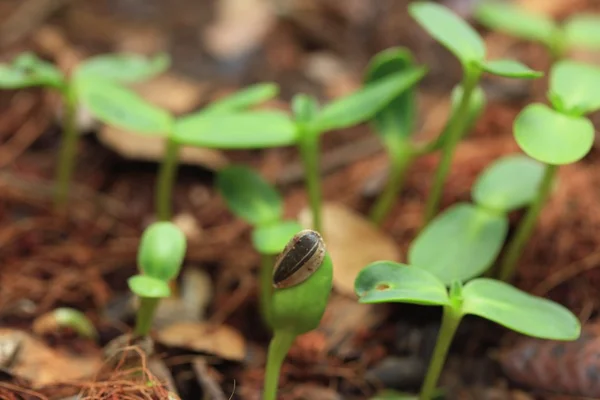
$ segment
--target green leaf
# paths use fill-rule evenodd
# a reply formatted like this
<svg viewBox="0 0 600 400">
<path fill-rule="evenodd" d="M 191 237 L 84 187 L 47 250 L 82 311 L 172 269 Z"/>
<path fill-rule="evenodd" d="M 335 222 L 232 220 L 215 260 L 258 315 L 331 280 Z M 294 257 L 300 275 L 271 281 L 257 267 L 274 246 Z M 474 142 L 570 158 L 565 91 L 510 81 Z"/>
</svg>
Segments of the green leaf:
<svg viewBox="0 0 600 400">
<path fill-rule="evenodd" d="M 591 150 L 594 139 L 594 128 L 591 122 L 585 117 L 572 117 L 553 110 L 544 104 L 534 103 L 524 108 L 514 121 L 514 136 L 521 149 L 532 158 L 547 164 L 560 165 L 573 163 L 581 159 Z"/>
<path fill-rule="evenodd" d="M 596 14 L 575 14 L 570 17 L 563 26 L 565 38 L 566 46 L 570 48 L 600 49 L 600 17 Z"/>
<path fill-rule="evenodd" d="M 169 134 L 173 123 L 171 115 L 166 111 L 144 100 L 134 92 L 116 83 L 105 80 L 90 77 L 89 79 L 77 79 L 77 90 L 82 103 L 99 119 L 103 122 L 120 128 L 142 134 L 165 136 Z"/>
<path fill-rule="evenodd" d="M 487 61 L 481 64 L 483 70 L 494 75 L 512 78 L 529 79 L 535 79 L 543 76 L 543 72 L 536 71 L 517 61 L 513 60 L 493 60 L 491 61 Z"/>
<path fill-rule="evenodd" d="M 319 111 L 319 105 L 316 99 L 312 96 L 304 94 L 297 94 L 293 96 L 291 102 L 291 106 L 293 113 L 295 121 L 300 124 L 309 124 L 315 117 Z"/>
<path fill-rule="evenodd" d="M 355 292 L 359 298 L 359 303 L 372 303 L 399 302 L 426 305 L 449 305 L 448 293 L 446 288 L 442 282 L 432 274 L 424 269 L 390 261 L 378 261 L 368 265 L 360 271 L 355 281 Z"/>
<path fill-rule="evenodd" d="M 297 133 L 296 126 L 286 114 L 278 111 L 254 111 L 229 114 L 204 115 L 200 113 L 182 118 L 175 122 L 174 135 L 175 140 L 182 144 L 203 147 L 227 149 L 247 149 L 276 147 L 294 145 L 297 141 Z"/>
<path fill-rule="evenodd" d="M 581 328 L 576 316 L 563 306 L 543 298 L 537 297 L 517 289 L 503 282 L 485 278 L 480 278 L 466 284 L 462 293 L 463 297 L 462 312 L 479 316 L 495 322 L 522 334 L 539 338 L 555 340 L 574 340 L 579 337 Z"/>
<path fill-rule="evenodd" d="M 317 132 L 325 132 L 333 130 L 346 128 L 366 121 L 370 119 L 398 95 L 412 86 L 422 78 L 426 72 L 426 68 L 412 68 L 397 73 L 391 76 L 380 79 L 345 97 L 335 100 L 323 107 L 320 113 L 316 115 L 312 122 L 312 128 Z"/>
<path fill-rule="evenodd" d="M 592 65 L 580 62 L 568 60 L 564 60 L 555 63 L 550 72 L 550 84 L 549 97 L 554 108 L 564 113 L 578 116 L 590 113 L 600 109 L 600 68 Z"/>
<path fill-rule="evenodd" d="M 80 311 L 72 308 L 64 307 L 53 309 L 52 314 L 58 326 L 71 328 L 81 336 L 93 339 L 98 338 L 98 332 L 86 315 Z"/>
<path fill-rule="evenodd" d="M 261 226 L 269 224 L 280 219 L 283 213 L 283 201 L 276 189 L 272 186 L 257 173 L 251 169 L 247 167 L 239 165 L 233 165 L 219 170 L 217 177 L 216 185 L 220 193 L 223 197 L 229 209 L 235 214 L 249 223 L 255 226 Z"/>
<path fill-rule="evenodd" d="M 92 79 L 96 77 L 122 83 L 133 83 L 143 81 L 151 78 L 163 72 L 170 67 L 171 61 L 168 53 L 159 53 L 150 58 L 139 54 L 127 53 L 113 53 L 111 54 L 104 54 L 91 57 L 84 61 L 77 69 L 75 74 L 77 79 L 82 78 Z"/>
<path fill-rule="evenodd" d="M 545 165 L 522 154 L 517 154 L 504 157 L 496 161 L 491 165 L 479 176 L 472 189 L 472 196 L 476 204 L 505 213 L 527 206 L 535 199 L 545 171 Z"/>
<path fill-rule="evenodd" d="M 464 69 L 470 70 L 474 64 L 480 64 L 484 61 L 486 54 L 485 46 L 483 41 L 477 32 L 466 22 L 448 8 L 442 5 L 427 1 L 419 1 L 410 4 L 408 7 L 409 13 L 430 35 L 444 46 L 459 59 Z"/>
<path fill-rule="evenodd" d="M 187 245 L 184 233 L 175 224 L 165 221 L 160 221 L 152 224 L 145 229 L 141 238 L 137 258 L 139 269 L 146 275 L 167 282 L 177 277 L 182 266 L 186 252 Z"/>
<path fill-rule="evenodd" d="M 216 101 L 212 103 L 201 112 L 206 113 L 241 111 L 264 102 L 276 96 L 279 91 L 278 85 L 274 83 L 260 83 L 248 87 Z"/>
<path fill-rule="evenodd" d="M 16 89 L 37 86 L 47 86 L 57 88 L 61 88 L 65 85 L 64 76 L 55 66 L 39 58 L 33 53 L 29 52 L 25 52 L 16 57 L 12 64 L 0 64 L 0 89 Z"/>
<path fill-rule="evenodd" d="M 388 148 L 388 152 L 392 152 L 391 149 L 397 147 L 399 142 L 403 142 L 413 134 L 415 127 L 417 116 L 417 102 L 415 88 L 411 87 L 397 95 L 394 99 L 378 112 L 374 116 L 372 122 L 375 131 L 381 138 L 384 143 Z M 410 51 L 405 48 L 390 48 L 379 53 L 372 58 L 365 77 L 365 84 L 370 84 L 386 77 L 408 70 L 412 70 L 415 66 L 415 61 Z"/>
<path fill-rule="evenodd" d="M 486 271 L 492 264 L 502 248 L 508 229 L 508 220 L 504 214 L 495 214 L 467 203 L 460 203 L 451 207 L 431 221 L 412 243 L 409 249 L 408 256 L 409 264 L 425 269 L 433 274 L 445 284 L 449 285 L 455 280 L 463 282 L 479 275 Z"/>
<path fill-rule="evenodd" d="M 296 221 L 279 221 L 273 224 L 262 226 L 257 226 L 252 232 L 252 242 L 255 249 L 262 254 L 268 254 L 275 255 L 281 253 L 284 248 L 294 235 L 304 228 Z"/>
<path fill-rule="evenodd" d="M 506 33 L 519 38 L 528 40 L 541 42 L 548 45 L 554 40 L 554 36 L 559 29 L 553 20 L 539 13 L 529 11 L 519 6 L 510 3 L 506 1 L 484 1 L 476 8 L 475 17 L 480 23 L 490 29 Z"/>
<path fill-rule="evenodd" d="M 171 292 L 168 283 L 159 279 L 144 275 L 136 275 L 129 278 L 127 282 L 130 289 L 133 293 L 140 297 L 149 298 L 166 298 L 170 296 Z"/>
</svg>

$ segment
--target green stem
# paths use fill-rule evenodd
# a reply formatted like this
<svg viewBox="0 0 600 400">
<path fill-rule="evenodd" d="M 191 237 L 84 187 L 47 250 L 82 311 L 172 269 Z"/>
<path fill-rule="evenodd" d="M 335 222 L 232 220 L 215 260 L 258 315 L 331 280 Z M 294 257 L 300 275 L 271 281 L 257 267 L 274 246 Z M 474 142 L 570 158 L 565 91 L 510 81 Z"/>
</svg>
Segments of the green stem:
<svg viewBox="0 0 600 400">
<path fill-rule="evenodd" d="M 529 207 L 525 216 L 519 224 L 515 233 L 508 245 L 501 262 L 499 277 L 502 281 L 507 281 L 511 279 L 515 271 L 516 264 L 522 252 L 525 245 L 532 233 L 541 210 L 550 194 L 555 176 L 558 170 L 558 165 L 547 165 L 536 197 L 533 202 Z"/>
<path fill-rule="evenodd" d="M 155 198 L 157 218 L 162 221 L 167 221 L 171 219 L 172 213 L 172 206 L 171 201 L 176 173 L 178 165 L 178 158 L 180 145 L 171 138 L 167 136 L 165 152 L 162 162 L 159 169 L 155 194 Z"/>
<path fill-rule="evenodd" d="M 139 297 L 139 306 L 136 318 L 136 323 L 134 333 L 137 336 L 145 336 L 149 334 L 152 324 L 153 319 L 155 312 L 160 300 L 159 298 L 155 298 Z"/>
<path fill-rule="evenodd" d="M 376 225 L 381 225 L 383 221 L 390 211 L 395 201 L 403 186 L 405 179 L 407 170 L 414 160 L 416 155 L 414 151 L 406 145 L 400 153 L 396 153 L 390 166 L 390 173 L 385 188 L 377 200 L 372 207 L 370 213 L 370 218 Z"/>
<path fill-rule="evenodd" d="M 63 208 L 66 204 L 74 167 L 77 145 L 78 135 L 76 123 L 77 111 L 77 100 L 75 90 L 71 85 L 67 84 L 62 91 L 63 106 L 64 110 L 63 119 L 63 129 L 58 164 L 56 172 L 57 189 L 55 193 L 55 209 Z"/>
<path fill-rule="evenodd" d="M 260 306 L 263 319 L 269 328 L 271 328 L 271 315 L 270 311 L 273 292 L 272 279 L 274 263 L 274 256 L 267 254 L 261 254 L 260 281 L 260 299 L 261 303 Z"/>
<path fill-rule="evenodd" d="M 472 94 L 478 83 L 480 75 L 479 70 L 475 73 L 471 72 L 466 72 L 462 83 L 463 91 L 460 102 L 454 115 L 451 124 L 448 128 L 448 135 L 442 151 L 441 159 L 435 173 L 434 181 L 431 192 L 427 200 L 424 218 L 424 226 L 434 218 L 439 208 L 443 188 L 447 177 L 450 171 L 455 150 L 459 142 L 462 137 L 469 109 L 470 99 Z"/>
<path fill-rule="evenodd" d="M 286 356 L 297 335 L 291 332 L 277 330 L 269 345 L 267 362 L 265 374 L 263 393 L 263 400 L 276 400 L 281 367 Z"/>
<path fill-rule="evenodd" d="M 436 390 L 436 386 L 449 349 L 457 329 L 461 320 L 462 316 L 453 306 L 445 306 L 442 321 L 435 348 L 429 365 L 425 379 L 420 391 L 419 400 L 430 400 Z"/>
<path fill-rule="evenodd" d="M 316 132 L 306 131 L 301 132 L 301 139 L 299 143 L 301 157 L 304 167 L 307 187 L 313 222 L 312 227 L 315 231 L 322 232 L 321 205 L 321 192 L 319 174 L 320 176 L 319 161 L 319 136 Z"/>
</svg>

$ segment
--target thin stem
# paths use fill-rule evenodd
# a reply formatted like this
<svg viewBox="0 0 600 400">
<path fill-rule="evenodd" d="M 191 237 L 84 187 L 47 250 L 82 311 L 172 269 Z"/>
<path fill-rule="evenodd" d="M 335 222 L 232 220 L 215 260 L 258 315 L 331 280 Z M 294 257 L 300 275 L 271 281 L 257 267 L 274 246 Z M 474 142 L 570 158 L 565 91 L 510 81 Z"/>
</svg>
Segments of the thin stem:
<svg viewBox="0 0 600 400">
<path fill-rule="evenodd" d="M 499 278 L 504 281 L 510 280 L 514 274 L 516 265 L 525 245 L 530 237 L 532 233 L 539 215 L 550 194 L 555 177 L 558 170 L 558 165 L 547 165 L 536 197 L 533 202 L 529 207 L 525 216 L 520 222 L 514 235 L 510 241 L 505 252 L 500 265 L 500 269 Z"/>
<path fill-rule="evenodd" d="M 272 280 L 274 261 L 274 256 L 267 254 L 261 254 L 260 279 L 260 306 L 263 319 L 269 328 L 271 328 L 271 316 L 270 311 L 273 291 Z"/>
<path fill-rule="evenodd" d="M 172 215 L 172 206 L 171 201 L 174 183 L 178 165 L 178 158 L 180 145 L 170 137 L 167 136 L 165 152 L 162 162 L 159 169 L 155 194 L 155 198 L 157 218 L 162 221 L 170 220 Z"/>
<path fill-rule="evenodd" d="M 435 173 L 434 181 L 431 192 L 427 200 L 424 218 L 424 226 L 432 220 L 439 209 L 443 188 L 447 177 L 450 171 L 455 150 L 464 132 L 465 123 L 469 109 L 470 100 L 471 96 L 479 81 L 480 73 L 472 73 L 466 72 L 462 83 L 463 91 L 459 105 L 448 129 L 448 136 L 442 151 L 441 159 Z"/>
<path fill-rule="evenodd" d="M 276 331 L 269 345 L 267 362 L 265 374 L 263 393 L 263 400 L 276 400 L 281 367 L 286 356 L 297 335 L 291 332 L 285 331 Z"/>
<path fill-rule="evenodd" d="M 319 136 L 316 132 L 306 131 L 301 132 L 301 139 L 299 143 L 301 157 L 303 162 L 310 205 L 313 219 L 312 228 L 318 232 L 322 232 L 321 203 L 321 192 L 319 174 L 320 176 L 319 161 Z"/>
<path fill-rule="evenodd" d="M 136 323 L 134 333 L 137 336 L 145 336 L 149 334 L 151 328 L 154 315 L 157 307 L 160 300 L 159 298 L 153 298 L 139 297 L 140 302 L 136 318 Z"/>
<path fill-rule="evenodd" d="M 63 129 L 58 164 L 56 174 L 57 188 L 55 194 L 55 209 L 61 209 L 66 205 L 70 184 L 73 172 L 77 147 L 78 135 L 76 123 L 77 111 L 77 100 L 75 91 L 69 83 L 62 89 L 63 111 Z"/>
<path fill-rule="evenodd" d="M 451 306 L 445 306 L 441 325 L 436 344 L 425 379 L 420 391 L 419 400 L 430 400 L 436 390 L 436 386 L 449 349 L 457 329 L 461 320 L 462 316 L 456 309 Z"/>
<path fill-rule="evenodd" d="M 370 218 L 376 225 L 381 225 L 383 221 L 390 211 L 394 203 L 404 184 L 407 170 L 414 160 L 416 155 L 409 146 L 410 144 L 403 148 L 401 152 L 394 155 L 390 167 L 390 173 L 383 191 L 372 207 L 370 213 Z"/>
</svg>

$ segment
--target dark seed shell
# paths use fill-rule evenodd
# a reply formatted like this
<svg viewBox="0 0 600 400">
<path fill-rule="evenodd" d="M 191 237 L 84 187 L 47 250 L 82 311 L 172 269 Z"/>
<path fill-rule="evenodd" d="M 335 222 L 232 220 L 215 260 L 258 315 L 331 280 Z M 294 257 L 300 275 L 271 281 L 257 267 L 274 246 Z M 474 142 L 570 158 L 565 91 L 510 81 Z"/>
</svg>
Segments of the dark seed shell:
<svg viewBox="0 0 600 400">
<path fill-rule="evenodd" d="M 273 280 L 274 287 L 279 288 L 283 288 L 296 285 L 307 279 L 321 266 L 325 253 L 325 247 L 322 238 L 318 232 L 307 229 L 299 232 L 291 239 L 277 259 L 274 267 Z"/>
</svg>

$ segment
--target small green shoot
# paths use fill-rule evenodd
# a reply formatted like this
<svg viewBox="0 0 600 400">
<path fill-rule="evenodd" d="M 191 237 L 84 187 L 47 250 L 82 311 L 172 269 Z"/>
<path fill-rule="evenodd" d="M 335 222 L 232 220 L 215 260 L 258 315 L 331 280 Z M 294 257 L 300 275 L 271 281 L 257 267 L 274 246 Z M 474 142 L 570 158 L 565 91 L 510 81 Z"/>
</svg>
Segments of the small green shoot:
<svg viewBox="0 0 600 400">
<path fill-rule="evenodd" d="M 552 189 L 554 180 L 560 165 L 575 163 L 587 155 L 591 149 L 594 141 L 595 131 L 592 123 L 585 115 L 600 109 L 600 94 L 597 89 L 600 84 L 600 68 L 564 59 L 554 64 L 550 72 L 550 85 L 548 96 L 553 108 L 541 103 L 534 103 L 524 108 L 514 121 L 514 136 L 521 149 L 530 157 L 545 164 L 545 172 L 537 191 L 536 198 L 531 204 L 508 245 L 500 264 L 499 279 L 508 280 L 512 278 L 519 258 L 534 229 L 538 217 Z"/>
<path fill-rule="evenodd" d="M 433 186 L 426 205 L 424 220 L 425 225 L 434 217 L 439 208 L 443 187 L 451 167 L 454 151 L 464 133 L 464 125 L 466 124 L 470 101 L 484 72 L 506 77 L 525 79 L 534 79 L 543 76 L 541 72 L 534 71 L 516 61 L 508 60 L 486 60 L 486 51 L 483 40 L 473 28 L 446 7 L 429 1 L 419 1 L 409 4 L 409 13 L 431 36 L 439 42 L 458 58 L 463 68 L 463 77 L 461 85 L 461 97 L 448 129 L 442 150 L 442 157 L 435 174 Z"/>
<path fill-rule="evenodd" d="M 600 49 L 600 17 L 593 14 L 575 14 L 560 23 L 545 15 L 527 10 L 521 6 L 504 1 L 493 0 L 481 2 L 475 12 L 475 17 L 480 23 L 488 28 L 526 40 L 541 43 L 546 47 L 556 61 L 564 58 L 568 50 L 577 48 Z"/>
<path fill-rule="evenodd" d="M 54 202 L 57 209 L 65 206 L 74 167 L 78 136 L 76 123 L 77 109 L 79 102 L 81 84 L 98 79 L 103 79 L 115 82 L 131 83 L 142 81 L 160 73 L 169 67 L 170 63 L 169 57 L 162 53 L 152 58 L 148 58 L 138 55 L 125 53 L 107 54 L 91 57 L 77 66 L 72 77 L 68 78 L 57 68 L 51 64 L 39 58 L 33 53 L 26 52 L 16 57 L 12 64 L 0 64 L 0 89 L 17 89 L 36 86 L 48 87 L 58 91 L 61 95 L 63 103 L 63 130 L 62 141 L 56 173 L 56 180 L 57 188 L 55 192 Z"/>
<path fill-rule="evenodd" d="M 171 295 L 169 284 L 177 278 L 182 266 L 187 247 L 185 235 L 177 226 L 170 222 L 162 221 L 151 224 L 142 234 L 137 257 L 140 274 L 131 277 L 128 281 L 129 289 L 139 297 L 140 301 L 134 334 L 138 336 L 145 336 L 149 334 L 156 309 L 161 298 L 165 298 Z"/>
<path fill-rule="evenodd" d="M 465 315 L 475 315 L 492 321 L 524 335 L 545 339 L 569 341 L 578 339 L 581 327 L 577 317 L 563 306 L 543 298 L 533 296 L 502 282 L 486 278 L 477 278 L 463 285 L 458 281 L 453 282 L 450 289 L 433 274 L 421 268 L 387 261 L 378 261 L 367 266 L 360 272 L 355 282 L 355 290 L 360 302 L 365 304 L 398 302 L 429 306 L 443 306 L 442 322 L 434 352 L 419 396 L 419 400 L 430 400 L 435 392 L 438 379 L 457 328 Z"/>
<path fill-rule="evenodd" d="M 66 327 L 71 329 L 82 337 L 97 340 L 99 336 L 95 327 L 85 314 L 78 310 L 68 307 L 61 307 L 53 310 L 51 314 L 54 323 L 58 327 Z"/>
<path fill-rule="evenodd" d="M 283 200 L 278 192 L 263 178 L 250 168 L 239 165 L 233 165 L 221 169 L 217 174 L 216 186 L 231 212 L 240 218 L 252 225 L 252 241 L 255 248 L 261 255 L 260 278 L 260 305 L 261 313 L 266 324 L 271 327 L 270 309 L 272 302 L 271 298 L 273 291 L 272 281 L 274 256 L 281 252 L 289 240 L 303 228 L 297 221 L 283 220 Z"/>
</svg>

